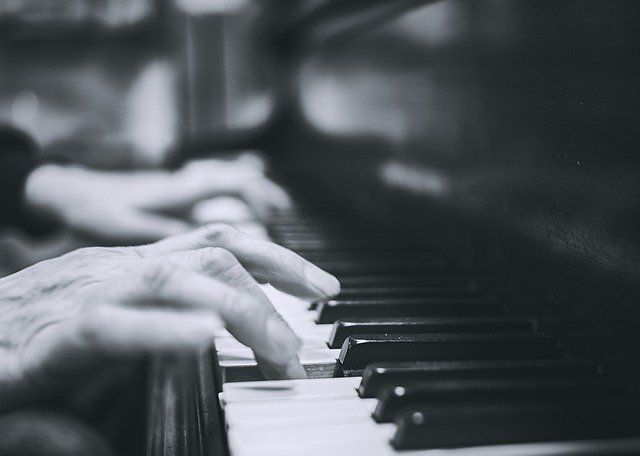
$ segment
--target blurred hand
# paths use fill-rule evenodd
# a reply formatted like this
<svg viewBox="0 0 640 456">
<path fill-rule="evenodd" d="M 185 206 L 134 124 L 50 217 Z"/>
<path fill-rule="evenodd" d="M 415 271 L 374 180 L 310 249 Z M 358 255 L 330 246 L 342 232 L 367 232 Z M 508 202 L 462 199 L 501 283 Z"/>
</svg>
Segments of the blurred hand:
<svg viewBox="0 0 640 456">
<path fill-rule="evenodd" d="M 149 242 L 192 229 L 192 223 L 170 216 L 180 213 L 184 213 L 195 204 L 210 197 L 224 195 L 235 196 L 245 201 L 258 218 L 264 218 L 270 211 L 289 207 L 290 201 L 285 191 L 265 176 L 263 163 L 254 156 L 246 155 L 235 160 L 227 161 L 211 159 L 191 162 L 176 172 L 155 171 L 123 172 L 104 172 L 69 166 L 47 165 L 37 169 L 29 176 L 26 186 L 26 201 L 32 208 L 51 214 L 76 231 L 104 241 L 119 243 Z"/>
<path fill-rule="evenodd" d="M 266 378 L 297 378 L 305 375 L 296 354 L 300 342 L 263 293 L 257 282 L 269 283 L 280 290 L 303 298 L 318 299 L 338 294 L 340 285 L 334 277 L 286 249 L 269 242 L 253 238 L 229 226 L 217 224 L 145 246 L 118 248 L 84 248 L 54 259 L 45 261 L 0 280 L 0 411 L 56 389 L 110 360 L 160 352 L 190 350 L 209 345 L 223 324 L 240 342 L 252 348 Z"/>
</svg>

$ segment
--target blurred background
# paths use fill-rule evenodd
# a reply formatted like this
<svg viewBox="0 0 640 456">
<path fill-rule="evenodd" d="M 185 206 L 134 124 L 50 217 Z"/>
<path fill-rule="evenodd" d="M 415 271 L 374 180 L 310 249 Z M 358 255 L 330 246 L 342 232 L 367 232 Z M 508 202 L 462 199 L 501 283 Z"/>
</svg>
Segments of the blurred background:
<svg viewBox="0 0 640 456">
<path fill-rule="evenodd" d="M 0 122 L 19 128 L 35 139 L 42 162 L 68 163 L 106 171 L 176 169 L 195 157 L 228 157 L 255 150 L 269 161 L 269 176 L 283 184 L 298 201 L 335 220 L 356 219 L 364 227 L 390 226 L 434 251 L 456 259 L 467 269 L 496 283 L 495 292 L 549 320 L 572 354 L 640 369 L 637 354 L 640 336 L 636 329 L 640 291 L 640 177 L 639 139 L 640 107 L 640 2 L 633 0 L 1 0 L 0 5 Z M 13 229 L 0 232 L 0 275 L 89 242 L 67 229 L 36 239 Z"/>
<path fill-rule="evenodd" d="M 635 303 L 625 288 L 636 288 L 640 272 L 638 140 L 640 71 L 636 56 L 640 45 L 640 3 L 629 0 L 604 1 L 464 0 L 427 1 L 329 0 L 7 0 L 0 3 L 0 121 L 27 131 L 38 142 L 43 159 L 67 161 L 98 169 L 142 169 L 177 166 L 190 158 L 258 148 L 272 162 L 272 173 L 301 191 L 324 199 L 320 204 L 350 215 L 363 214 L 367 220 L 394 223 L 421 239 L 495 270 L 504 270 L 515 282 L 528 284 L 546 302 L 606 301 L 615 296 L 623 316 Z M 74 243 L 68 233 L 58 234 L 60 246 L 9 232 L 0 242 L 5 269 L 64 250 Z"/>
<path fill-rule="evenodd" d="M 274 109 L 273 73 L 256 18 L 258 4 L 244 0 L 181 1 L 165 0 L 21 0 L 0 2 L 0 124 L 8 124 L 29 134 L 37 143 L 41 161 L 76 164 L 94 169 L 117 170 L 136 170 L 162 168 L 182 163 L 188 154 L 184 150 L 193 143 L 201 154 L 226 153 L 226 145 L 238 150 L 266 127 Z M 82 244 L 73 233 L 63 231 L 43 239 L 34 239 L 10 228 L 0 239 L 1 269 L 6 273 Z"/>
</svg>

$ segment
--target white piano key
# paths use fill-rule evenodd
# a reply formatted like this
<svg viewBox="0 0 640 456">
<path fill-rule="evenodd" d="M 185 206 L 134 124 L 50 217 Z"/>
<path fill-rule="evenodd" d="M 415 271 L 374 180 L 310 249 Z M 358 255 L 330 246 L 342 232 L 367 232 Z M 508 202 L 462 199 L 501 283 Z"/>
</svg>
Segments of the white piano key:
<svg viewBox="0 0 640 456">
<path fill-rule="evenodd" d="M 315 310 L 306 310 L 298 312 L 293 313 L 283 312 L 280 311 L 276 308 L 278 312 L 285 320 L 291 324 L 295 324 L 299 322 L 313 322 L 317 314 Z"/>
<path fill-rule="evenodd" d="M 321 364 L 330 363 L 335 364 L 337 358 L 339 354 L 340 349 L 330 349 L 326 347 L 320 348 L 303 348 L 297 353 L 302 364 Z M 236 367 L 240 366 L 244 367 L 257 366 L 253 353 L 250 349 L 242 350 L 220 351 L 218 353 L 219 366 L 223 368 L 230 367 Z"/>
<path fill-rule="evenodd" d="M 331 332 L 333 325 L 329 324 L 318 324 L 311 320 L 292 320 L 287 322 L 294 332 L 299 335 L 305 335 L 320 334 L 324 336 L 326 340 L 329 336 Z"/>
<path fill-rule="evenodd" d="M 282 313 L 289 313 L 291 314 L 308 312 L 309 301 L 307 301 L 280 291 L 267 284 L 262 286 L 262 290 L 272 303 L 276 310 Z"/>
<path fill-rule="evenodd" d="M 386 445 L 395 430 L 395 424 L 377 424 L 371 420 L 355 420 L 352 422 L 307 426 L 295 424 L 288 428 L 238 429 L 230 428 L 228 433 L 230 446 L 234 455 L 256 454 L 255 450 L 262 450 L 261 455 L 307 454 L 305 449 L 309 448 L 329 450 L 337 445 L 352 445 L 353 449 L 360 448 L 353 454 L 370 454 L 365 449 Z M 333 454 L 331 451 L 325 454 Z"/>
<path fill-rule="evenodd" d="M 254 382 L 227 383 L 223 385 L 223 391 L 221 395 L 221 401 L 224 405 L 237 402 L 273 400 L 280 400 L 315 399 L 319 398 L 324 399 L 340 397 L 358 397 L 356 390 L 361 381 L 361 377 L 345 377 L 343 378 L 317 379 L 283 380 Z"/>
<path fill-rule="evenodd" d="M 593 441 L 548 442 L 445 449 L 397 451 L 387 442 L 380 442 L 377 438 L 367 442 L 357 441 L 349 442 L 333 441 L 329 440 L 324 442 L 298 446 L 296 454 L 296 448 L 278 448 L 274 445 L 266 446 L 262 449 L 245 445 L 238 445 L 230 441 L 233 456 L 263 456 L 269 454 L 277 454 L 281 456 L 292 456 L 302 454 L 306 456 L 352 456 L 356 454 L 371 456 L 538 456 L 608 456 L 640 454 L 640 439 L 624 439 Z"/>
<path fill-rule="evenodd" d="M 362 399 L 356 397 L 322 398 L 317 398 L 282 401 L 277 399 L 273 400 L 236 402 L 227 404 L 225 408 L 225 415 L 227 424 L 230 429 L 246 426 L 256 427 L 260 429 L 296 425 L 301 425 L 306 420 L 322 421 L 326 419 L 330 422 L 347 418 L 364 418 L 366 422 L 370 421 L 375 424 L 369 417 L 377 405 L 377 399 Z"/>
<path fill-rule="evenodd" d="M 309 320 L 296 320 L 287 322 L 296 335 L 302 337 L 319 335 L 326 342 L 328 339 L 332 329 L 332 325 L 328 324 L 317 324 L 313 321 Z M 216 340 L 227 338 L 235 338 L 222 326 L 216 333 Z"/>
<path fill-rule="evenodd" d="M 225 351 L 223 352 L 238 350 L 248 350 L 247 346 L 241 343 L 232 337 L 215 338 L 215 346 L 218 351 Z M 324 335 L 317 334 L 307 335 L 302 335 L 298 334 L 302 342 L 301 348 L 328 348 Z"/>
</svg>

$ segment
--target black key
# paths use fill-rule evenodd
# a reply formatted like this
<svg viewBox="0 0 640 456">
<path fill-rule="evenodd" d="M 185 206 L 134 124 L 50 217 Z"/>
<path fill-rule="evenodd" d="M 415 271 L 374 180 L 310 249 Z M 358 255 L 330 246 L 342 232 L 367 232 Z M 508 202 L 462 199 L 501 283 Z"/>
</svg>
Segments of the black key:
<svg viewBox="0 0 640 456">
<path fill-rule="evenodd" d="M 464 405 L 453 407 L 438 407 L 428 406 L 409 409 L 397 419 L 398 426 L 391 443 L 396 449 L 427 449 L 551 441 L 631 437 L 640 435 L 640 407 L 637 401 L 622 400 L 606 401 L 593 400 L 572 404 L 562 402 L 557 404 L 505 405 Z"/>
<path fill-rule="evenodd" d="M 453 406 L 467 404 L 526 404 L 546 402 L 553 403 L 582 400 L 591 398 L 612 399 L 624 397 L 632 393 L 633 384 L 629 380 L 598 378 L 575 378 L 529 379 L 512 379 L 431 380 L 397 386 L 390 385 L 381 390 L 376 408 L 372 415 L 377 422 L 392 422 L 397 414 L 407 408 L 423 406 Z"/>
<path fill-rule="evenodd" d="M 439 260 L 432 258 L 428 262 L 423 259 L 426 257 L 432 257 L 432 255 L 414 251 L 410 253 L 397 251 L 389 252 L 357 251 L 357 252 L 341 250 L 337 252 L 333 251 L 312 252 L 302 251 L 283 244 L 284 246 L 293 250 L 299 255 L 311 262 L 318 264 L 329 265 L 338 265 L 338 267 L 349 267 L 348 271 L 352 270 L 357 271 L 356 266 L 362 265 L 366 268 L 369 265 L 374 265 L 375 267 L 386 268 L 390 265 L 397 265 L 401 270 L 406 269 L 405 265 L 412 267 L 417 264 L 418 271 L 436 271 L 448 264 L 443 260 Z M 384 265 L 381 260 L 384 259 Z"/>
<path fill-rule="evenodd" d="M 357 390 L 360 397 L 367 398 L 376 397 L 381 389 L 388 385 L 399 385 L 416 381 L 439 379 L 446 380 L 452 380 L 502 378 L 557 378 L 597 376 L 599 372 L 599 367 L 591 362 L 582 360 L 541 359 L 543 360 L 510 360 L 488 361 L 430 361 L 374 363 L 367 366 L 363 373 L 361 382 Z"/>
<path fill-rule="evenodd" d="M 378 255 L 385 254 L 397 254 L 396 257 L 401 253 L 412 256 L 417 256 L 421 249 L 421 246 L 408 244 L 404 242 L 391 239 L 368 239 L 361 236 L 309 236 L 307 239 L 299 237 L 296 238 L 281 236 L 277 240 L 278 243 L 290 249 L 300 253 L 304 252 L 312 258 L 316 254 L 318 259 L 331 253 L 336 254 L 342 253 L 343 255 L 348 252 L 355 255 L 367 253 L 371 256 L 375 251 Z M 423 252 L 424 256 L 431 254 L 433 252 Z"/>
<path fill-rule="evenodd" d="M 477 288 L 470 285 L 458 284 L 454 286 L 450 285 L 432 285 L 410 286 L 381 286 L 342 287 L 340 294 L 334 298 L 337 300 L 348 300 L 405 298 L 450 297 L 482 297 Z M 309 306 L 309 310 L 315 310 L 318 306 L 319 302 L 312 302 Z"/>
<path fill-rule="evenodd" d="M 529 334 L 421 334 L 399 335 L 372 335 L 350 336 L 344 343 L 340 351 L 339 360 L 343 370 L 363 369 L 366 365 L 374 362 L 395 361 L 476 360 L 537 359 L 555 359 L 560 355 L 556 339 L 544 334 L 531 333 Z"/>
<path fill-rule="evenodd" d="M 465 275 L 457 274 L 441 274 L 433 273 L 431 274 L 409 275 L 399 274 L 355 275 L 343 275 L 340 280 L 343 289 L 368 287 L 372 286 L 383 287 L 426 286 L 458 286 L 471 289 L 477 289 L 478 285 L 477 281 Z"/>
<path fill-rule="evenodd" d="M 424 285 L 422 286 L 388 287 L 390 286 L 352 287 L 343 288 L 336 299 L 352 299 L 398 297 L 433 297 L 456 296 L 460 297 L 465 296 L 478 296 L 478 291 L 469 287 L 459 286 L 450 286 Z"/>
<path fill-rule="evenodd" d="M 337 319 L 350 318 L 410 317 L 479 316 L 498 315 L 508 310 L 508 307 L 495 298 L 488 297 L 476 298 L 466 298 L 449 297 L 445 298 L 408 298 L 386 299 L 354 300 L 330 300 L 319 304 L 316 322 L 321 324 L 334 323 Z"/>
<path fill-rule="evenodd" d="M 404 274 L 405 273 L 422 273 L 444 271 L 451 268 L 451 266 L 438 259 L 430 260 L 400 260 L 394 261 L 392 258 L 390 261 L 380 260 L 344 261 L 316 261 L 317 266 L 339 276 L 343 274 L 363 274 L 386 273 Z"/>
<path fill-rule="evenodd" d="M 436 333 L 510 333 L 531 332 L 536 330 L 537 326 L 536 320 L 532 318 L 506 317 L 473 317 L 451 318 L 415 318 L 402 317 L 396 318 L 346 319 L 342 319 L 335 322 L 327 343 L 330 348 L 341 348 L 346 338 L 352 335 L 365 334 L 413 334 Z"/>
</svg>

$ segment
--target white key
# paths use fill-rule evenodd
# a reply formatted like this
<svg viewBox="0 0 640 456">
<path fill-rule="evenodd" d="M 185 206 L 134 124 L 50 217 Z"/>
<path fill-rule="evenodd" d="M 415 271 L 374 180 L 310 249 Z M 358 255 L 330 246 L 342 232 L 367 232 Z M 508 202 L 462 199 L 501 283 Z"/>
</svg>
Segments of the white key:
<svg viewBox="0 0 640 456">
<path fill-rule="evenodd" d="M 276 400 L 289 401 L 287 400 L 348 397 L 358 397 L 356 390 L 361 381 L 361 377 L 345 377 L 343 378 L 313 379 L 287 380 L 227 383 L 223 385 L 223 391 L 221 395 L 221 401 L 223 405 L 231 403 L 251 401 Z"/>
<path fill-rule="evenodd" d="M 272 400 L 237 402 L 229 403 L 225 408 L 225 414 L 227 425 L 231 428 L 245 424 L 256 424 L 260 427 L 271 427 L 275 425 L 303 423 L 306 419 L 324 419 L 335 420 L 343 418 L 351 418 L 362 417 L 370 421 L 370 416 L 377 404 L 377 399 L 363 399 L 356 397 L 320 398 L 300 399 L 283 401 L 278 399 Z"/>
<path fill-rule="evenodd" d="M 387 442 L 380 443 L 376 438 L 369 442 L 336 442 L 330 441 L 298 446 L 297 451 L 289 449 L 270 447 L 265 446 L 262 450 L 252 447 L 230 444 L 231 448 L 237 447 L 237 451 L 232 452 L 233 456 L 263 456 L 269 454 L 278 454 L 282 456 L 291 456 L 302 454 L 306 456 L 353 456 L 354 454 L 370 456 L 582 456 L 621 455 L 640 454 L 640 439 L 629 439 L 594 441 L 562 442 L 549 442 L 446 449 L 397 451 Z M 270 453 L 273 449 L 277 453 Z"/>
<path fill-rule="evenodd" d="M 308 312 L 309 302 L 288 294 L 282 292 L 269 285 L 263 285 L 262 290 L 272 303 L 278 312 L 284 315 L 294 315 L 299 313 L 302 314 Z"/>
<path fill-rule="evenodd" d="M 304 310 L 302 311 L 293 313 L 283 312 L 278 311 L 283 318 L 288 322 L 293 325 L 299 322 L 314 322 L 317 314 L 315 310 Z"/>
<path fill-rule="evenodd" d="M 303 365 L 308 364 L 320 364 L 331 363 L 335 365 L 335 363 L 340 351 L 339 349 L 330 349 L 325 346 L 324 348 L 304 348 L 298 351 L 298 355 L 300 360 Z M 253 353 L 249 348 L 243 350 L 219 351 L 218 354 L 219 363 L 222 368 L 242 366 L 257 366 Z"/>
<path fill-rule="evenodd" d="M 225 352 L 237 350 L 248 350 L 247 346 L 241 343 L 234 338 L 231 337 L 215 338 L 215 346 L 218 352 L 223 351 Z M 298 335 L 300 338 L 302 343 L 301 348 L 327 348 L 326 337 L 321 334 L 310 335 Z"/>
<path fill-rule="evenodd" d="M 330 334 L 333 326 L 329 324 L 317 324 L 313 321 L 307 320 L 294 320 L 287 322 L 296 335 L 300 336 L 300 337 L 317 335 L 322 337 L 323 340 L 328 340 Z M 233 337 L 225 328 L 220 328 L 220 330 L 216 332 L 216 339 L 233 338 Z"/>
<path fill-rule="evenodd" d="M 386 444 L 395 431 L 395 424 L 378 424 L 371 420 L 364 420 L 360 419 L 341 423 L 307 426 L 300 424 L 284 428 L 245 429 L 231 427 L 228 432 L 230 446 L 234 455 L 256 454 L 256 450 L 262 450 L 261 455 L 307 454 L 305 448 L 313 448 L 314 450 L 335 448 L 336 444 L 351 445 L 355 448 L 359 447 L 380 447 Z M 369 454 L 359 449 L 355 454 Z"/>
<path fill-rule="evenodd" d="M 256 380 L 260 379 L 257 363 L 251 350 L 248 349 L 244 350 L 220 351 L 217 353 L 223 382 L 232 381 L 239 381 Z M 309 378 L 332 378 L 336 367 L 336 359 L 339 354 L 339 349 L 330 349 L 325 346 L 324 348 L 302 348 L 298 353 L 299 358 Z"/>
<path fill-rule="evenodd" d="M 322 335 L 327 340 L 331 332 L 333 325 L 329 324 L 318 324 L 311 320 L 292 320 L 288 321 L 289 325 L 296 334 L 300 336 L 316 334 Z"/>
</svg>

